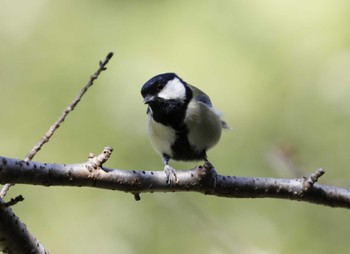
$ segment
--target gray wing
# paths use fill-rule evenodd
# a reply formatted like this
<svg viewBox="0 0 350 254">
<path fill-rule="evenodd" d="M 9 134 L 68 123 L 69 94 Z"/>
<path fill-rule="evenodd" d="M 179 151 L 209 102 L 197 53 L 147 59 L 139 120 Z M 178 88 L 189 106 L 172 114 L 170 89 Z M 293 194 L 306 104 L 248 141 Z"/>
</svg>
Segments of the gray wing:
<svg viewBox="0 0 350 254">
<path fill-rule="evenodd" d="M 201 102 L 205 104 L 210 107 L 212 107 L 212 104 L 210 99 L 207 95 L 203 94 L 199 94 L 201 95 L 197 95 L 197 97 L 195 99 L 199 102 Z"/>
<path fill-rule="evenodd" d="M 193 93 L 194 91 L 194 96 L 195 100 L 204 104 L 210 108 L 213 108 L 213 106 L 210 99 L 204 92 L 197 88 L 193 86 L 191 86 Z M 222 128 L 226 129 L 230 129 L 230 128 L 225 121 L 222 120 L 220 114 L 218 114 L 221 120 L 221 124 Z"/>
<path fill-rule="evenodd" d="M 189 85 L 191 88 L 193 92 L 194 99 L 199 102 L 200 102 L 208 106 L 208 107 L 212 107 L 212 104 L 210 99 L 204 92 L 197 88 L 191 85 Z"/>
</svg>

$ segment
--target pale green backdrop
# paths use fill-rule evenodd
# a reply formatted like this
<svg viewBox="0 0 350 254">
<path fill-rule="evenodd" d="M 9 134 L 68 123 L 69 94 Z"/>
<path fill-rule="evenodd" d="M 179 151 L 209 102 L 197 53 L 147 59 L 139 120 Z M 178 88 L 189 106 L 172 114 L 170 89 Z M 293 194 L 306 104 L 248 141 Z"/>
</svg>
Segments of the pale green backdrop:
<svg viewBox="0 0 350 254">
<path fill-rule="evenodd" d="M 140 93 L 141 85 L 152 76 L 162 72 L 173 71 L 189 83 L 199 87 L 210 95 L 215 106 L 221 111 L 233 130 L 224 133 L 220 144 L 209 152 L 209 158 L 221 174 L 242 176 L 295 177 L 296 171 L 284 166 L 289 161 L 278 159 L 276 152 L 282 149 L 291 156 L 286 158 L 305 175 L 322 166 L 327 171 L 320 183 L 350 188 L 350 1 L 212 1 L 51 1 L 39 0 L 33 1 L 3 0 L 0 9 L 0 156 L 22 158 L 55 120 L 95 70 L 99 61 L 110 51 L 116 52 L 108 67 L 49 143 L 36 157 L 36 161 L 65 163 L 84 162 L 89 152 L 99 153 L 106 145 L 116 149 L 106 166 L 127 169 L 163 169 L 160 159 L 152 150 L 147 138 L 145 109 Z M 135 202 L 131 194 L 86 188 L 23 186 L 17 185 L 10 190 L 9 198 L 21 193 L 26 199 L 13 208 L 30 230 L 52 253 L 207 253 L 211 254 L 230 253 L 274 254 L 281 253 L 346 253 L 350 248 L 350 211 L 291 201 L 266 199 L 225 199 L 190 193 L 144 194 L 140 202 Z M 175 163 L 174 168 L 192 168 L 195 163 Z"/>
</svg>

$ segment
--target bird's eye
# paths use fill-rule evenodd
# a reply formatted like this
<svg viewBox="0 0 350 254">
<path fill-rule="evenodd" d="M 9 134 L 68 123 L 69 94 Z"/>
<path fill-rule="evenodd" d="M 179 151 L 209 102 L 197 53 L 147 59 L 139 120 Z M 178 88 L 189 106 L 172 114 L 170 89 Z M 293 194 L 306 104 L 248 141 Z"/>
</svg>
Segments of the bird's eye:
<svg viewBox="0 0 350 254">
<path fill-rule="evenodd" d="M 161 83 L 157 84 L 157 88 L 160 92 L 164 87 L 165 86 L 164 83 Z"/>
</svg>

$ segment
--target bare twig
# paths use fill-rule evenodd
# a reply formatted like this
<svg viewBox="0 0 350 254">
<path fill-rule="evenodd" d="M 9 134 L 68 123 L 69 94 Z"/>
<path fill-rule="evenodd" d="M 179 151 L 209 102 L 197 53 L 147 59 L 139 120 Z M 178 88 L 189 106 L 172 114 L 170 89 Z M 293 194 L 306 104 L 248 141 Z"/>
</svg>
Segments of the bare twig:
<svg viewBox="0 0 350 254">
<path fill-rule="evenodd" d="M 4 198 L 7 193 L 12 185 L 13 184 L 8 183 L 5 183 L 0 192 L 0 198 Z"/>
<path fill-rule="evenodd" d="M 19 184 L 28 184 L 50 186 L 81 186 L 123 191 L 133 194 L 136 200 L 140 200 L 140 193 L 164 192 L 187 191 L 199 192 L 208 195 L 213 195 L 221 197 L 238 198 L 275 198 L 295 200 L 309 202 L 334 207 L 350 208 L 350 190 L 332 186 L 328 186 L 315 183 L 317 179 L 322 175 L 319 169 L 309 177 L 311 184 L 305 192 L 305 182 L 308 182 L 308 178 L 284 179 L 269 178 L 225 176 L 217 174 L 215 170 L 208 164 L 197 167 L 191 170 L 178 170 L 177 175 L 178 181 L 172 185 L 166 184 L 166 176 L 164 171 L 125 170 L 106 168 L 99 165 L 96 169 L 92 170 L 91 157 L 87 162 L 79 164 L 50 164 L 46 163 L 30 162 L 0 157 L 0 182 L 9 182 Z M 102 154 L 97 156 L 105 156 L 103 151 Z"/>
<path fill-rule="evenodd" d="M 21 195 L 16 196 L 15 198 L 11 198 L 10 201 L 6 202 L 6 206 L 12 206 L 18 203 L 19 202 L 23 201 L 24 199 L 25 198 Z"/>
<path fill-rule="evenodd" d="M 98 77 L 102 71 L 106 70 L 106 66 L 111 58 L 112 58 L 113 54 L 111 51 L 106 57 L 105 60 L 99 62 L 99 67 L 96 72 L 92 75 L 91 74 L 90 79 L 86 85 L 81 89 L 76 97 L 70 104 L 63 112 L 56 122 L 53 124 L 42 138 L 32 149 L 26 156 L 25 161 L 30 161 L 35 155 L 42 147 L 45 143 L 47 143 L 54 133 L 59 127 L 63 122 L 68 114 L 72 111 L 73 111 L 76 106 L 87 91 L 93 84 L 93 83 Z"/>
<path fill-rule="evenodd" d="M 3 187 L 0 193 L 0 247 L 4 253 L 14 253 L 18 254 L 35 253 L 49 253 L 44 248 L 26 228 L 24 224 L 18 219 L 12 211 L 9 206 L 23 200 L 23 197 L 19 196 L 6 203 L 3 199 L 9 189 L 14 182 L 10 183 L 6 181 L 1 182 L 6 183 Z M 106 66 L 113 55 L 112 51 L 106 56 L 105 60 L 99 62 L 99 67 L 95 73 L 90 78 L 88 82 L 80 91 L 76 97 L 71 103 L 63 112 L 56 122 L 52 125 L 46 133 L 40 140 L 31 150 L 21 162 L 27 165 L 43 146 L 44 144 L 48 142 L 55 132 L 64 121 L 67 115 L 74 109 L 88 89 L 98 77 L 102 71 L 106 70 Z M 107 150 L 106 155 L 96 158 L 95 166 L 103 163 L 110 154 Z M 6 163 L 2 165 L 6 168 Z"/>
<path fill-rule="evenodd" d="M 106 66 L 113 55 L 113 52 L 110 52 L 103 61 L 99 61 L 99 67 L 95 73 L 91 75 L 89 80 L 87 84 L 81 89 L 74 100 L 70 103 L 68 107 L 65 108 L 61 115 L 57 120 L 48 130 L 45 134 L 30 151 L 25 157 L 24 161 L 31 161 L 38 152 L 43 146 L 44 144 L 48 142 L 55 132 L 60 126 L 64 121 L 68 114 L 73 111 L 76 106 L 80 101 L 83 96 L 87 91 L 93 84 L 96 79 L 97 79 L 101 72 L 107 69 Z M 4 197 L 8 191 L 11 185 L 9 184 L 5 184 L 2 189 L 0 193 L 0 197 Z"/>
</svg>

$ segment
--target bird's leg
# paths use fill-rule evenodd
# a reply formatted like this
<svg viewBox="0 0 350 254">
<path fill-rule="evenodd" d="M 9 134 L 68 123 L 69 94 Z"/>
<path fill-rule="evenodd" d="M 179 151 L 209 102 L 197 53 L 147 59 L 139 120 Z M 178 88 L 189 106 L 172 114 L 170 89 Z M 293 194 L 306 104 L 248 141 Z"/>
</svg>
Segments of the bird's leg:
<svg viewBox="0 0 350 254">
<path fill-rule="evenodd" d="M 177 177 L 176 172 L 172 167 L 168 165 L 170 158 L 169 156 L 164 154 L 162 157 L 164 165 L 164 171 L 166 175 L 166 183 L 172 185 L 177 182 Z"/>
</svg>

